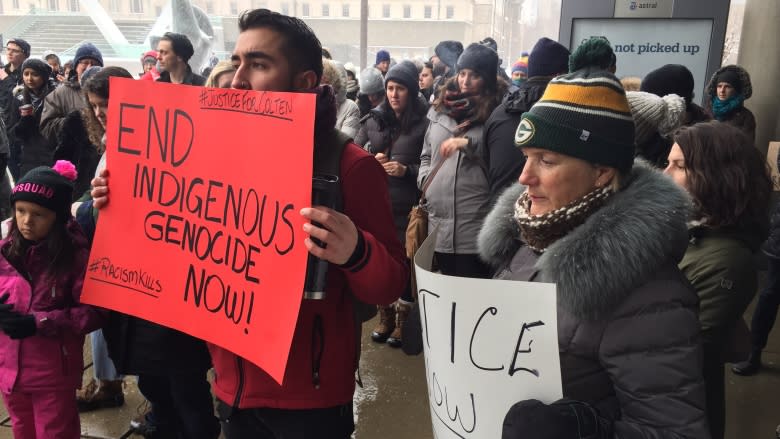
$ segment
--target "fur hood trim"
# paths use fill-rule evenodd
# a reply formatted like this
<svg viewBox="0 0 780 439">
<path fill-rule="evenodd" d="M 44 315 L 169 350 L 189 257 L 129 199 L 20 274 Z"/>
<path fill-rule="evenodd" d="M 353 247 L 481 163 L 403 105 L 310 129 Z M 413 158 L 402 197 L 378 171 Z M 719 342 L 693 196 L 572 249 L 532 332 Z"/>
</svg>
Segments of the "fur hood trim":
<svg viewBox="0 0 780 439">
<path fill-rule="evenodd" d="M 737 75 L 741 83 L 741 93 L 746 101 L 748 99 L 752 96 L 752 85 L 749 74 L 743 67 L 736 65 L 728 65 L 720 68 L 711 76 L 706 88 L 705 91 L 706 96 L 710 99 L 717 94 L 717 85 L 715 82 L 716 78 L 723 72 L 728 71 L 734 71 Z M 705 99 L 706 102 L 709 99 Z"/>
<path fill-rule="evenodd" d="M 627 186 L 611 197 L 604 206 L 595 212 L 580 226 L 551 245 L 538 259 L 535 265 L 539 281 L 556 283 L 559 303 L 574 315 L 585 319 L 598 319 L 613 309 L 635 289 L 653 278 L 654 274 L 665 265 L 679 262 L 686 251 L 688 240 L 687 220 L 691 205 L 688 195 L 663 174 L 638 161 L 632 169 Z M 514 203 L 525 188 L 517 183 L 504 192 L 487 218 L 479 235 L 478 246 L 481 258 L 495 267 L 503 268 L 507 266 L 521 246 L 519 229 L 514 218 Z"/>
</svg>

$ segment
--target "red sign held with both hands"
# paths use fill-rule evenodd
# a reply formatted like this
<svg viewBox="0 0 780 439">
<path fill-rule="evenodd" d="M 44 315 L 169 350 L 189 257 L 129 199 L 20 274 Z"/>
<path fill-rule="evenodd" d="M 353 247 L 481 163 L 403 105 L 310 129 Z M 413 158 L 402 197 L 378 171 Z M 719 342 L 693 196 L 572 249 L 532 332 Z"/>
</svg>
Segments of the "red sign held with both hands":
<svg viewBox="0 0 780 439">
<path fill-rule="evenodd" d="M 236 353 L 262 368 L 278 382 L 282 382 L 302 298 L 307 256 L 302 227 L 306 220 L 298 214 L 301 208 L 310 206 L 315 98 L 313 94 L 261 92 L 184 86 L 111 78 L 106 143 L 111 203 L 101 210 L 81 301 L 135 316 L 188 333 Z"/>
</svg>

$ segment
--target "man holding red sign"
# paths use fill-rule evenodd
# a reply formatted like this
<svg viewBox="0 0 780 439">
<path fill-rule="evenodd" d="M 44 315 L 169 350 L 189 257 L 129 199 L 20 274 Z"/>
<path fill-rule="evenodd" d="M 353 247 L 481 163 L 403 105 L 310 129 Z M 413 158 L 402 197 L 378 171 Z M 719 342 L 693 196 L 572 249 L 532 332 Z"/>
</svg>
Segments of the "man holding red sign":
<svg viewBox="0 0 780 439">
<path fill-rule="evenodd" d="M 359 356 L 359 322 L 355 322 L 352 296 L 365 303 L 382 305 L 394 302 L 408 281 L 409 269 L 395 232 L 384 170 L 372 156 L 351 142 L 344 148 L 340 163 L 340 177 L 343 212 L 320 206 L 305 208 L 299 213 L 312 223 L 304 224 L 304 231 L 310 235 L 304 243 L 311 254 L 330 263 L 324 299 L 302 301 L 284 378 L 280 385 L 268 373 L 235 354 L 213 344 L 209 346 L 216 374 L 214 388 L 226 438 L 285 438 L 296 439 L 321 438 L 347 439 L 353 431 L 352 397 L 354 392 L 354 374 Z M 336 120 L 335 97 L 330 87 L 319 87 L 322 71 L 321 44 L 310 28 L 301 20 L 262 9 L 242 13 L 239 23 L 240 32 L 232 58 L 236 71 L 232 86 L 239 89 L 267 91 L 316 93 L 315 152 L 332 131 Z M 94 205 L 99 208 L 108 202 L 107 173 L 93 180 Z M 283 291 L 278 294 L 300 295 L 302 291 Z M 320 247 L 315 240 L 328 245 Z"/>
</svg>

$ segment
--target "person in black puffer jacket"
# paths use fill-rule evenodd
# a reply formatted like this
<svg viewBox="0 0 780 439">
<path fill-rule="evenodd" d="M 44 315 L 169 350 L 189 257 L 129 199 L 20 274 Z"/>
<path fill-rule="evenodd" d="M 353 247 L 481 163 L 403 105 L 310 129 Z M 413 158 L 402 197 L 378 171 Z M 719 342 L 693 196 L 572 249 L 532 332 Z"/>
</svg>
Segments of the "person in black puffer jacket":
<svg viewBox="0 0 780 439">
<path fill-rule="evenodd" d="M 416 182 L 420 161 L 420 156 L 428 123 L 426 116 L 428 106 L 423 96 L 419 92 L 419 82 L 416 66 L 410 61 L 404 61 L 390 68 L 385 78 L 386 98 L 380 105 L 370 111 L 361 121 L 361 128 L 354 142 L 365 147 L 383 166 L 388 175 L 388 185 L 397 235 L 402 245 L 404 244 L 409 212 L 421 197 Z M 379 308 L 380 322 L 372 333 L 372 338 L 378 342 L 386 342 L 396 348 L 402 345 L 402 329 L 413 300 L 411 284 L 408 284 L 399 301 L 395 304 Z"/>
<path fill-rule="evenodd" d="M 528 72 L 529 78 L 520 85 L 519 89 L 508 95 L 508 99 L 494 110 L 485 124 L 485 160 L 490 188 L 490 195 L 493 200 L 507 187 L 516 181 L 522 170 L 525 162 L 521 150 L 514 146 L 515 131 L 523 113 L 527 111 L 540 99 L 553 76 L 567 72 L 569 52 L 564 46 L 547 38 L 541 38 L 535 45 L 528 59 Z"/>
</svg>

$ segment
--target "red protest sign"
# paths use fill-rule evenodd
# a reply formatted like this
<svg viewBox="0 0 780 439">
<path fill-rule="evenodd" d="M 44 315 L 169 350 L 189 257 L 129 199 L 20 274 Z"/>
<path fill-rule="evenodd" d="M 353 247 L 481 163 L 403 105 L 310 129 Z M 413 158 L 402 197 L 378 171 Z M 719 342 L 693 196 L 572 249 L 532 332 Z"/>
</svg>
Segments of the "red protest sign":
<svg viewBox="0 0 780 439">
<path fill-rule="evenodd" d="M 110 204 L 101 210 L 81 300 L 168 326 L 228 349 L 249 360 L 280 382 L 283 378 L 303 292 L 307 253 L 300 209 L 310 205 L 315 97 L 311 94 L 276 93 L 193 87 L 111 78 L 106 145 L 110 174 Z"/>
</svg>

